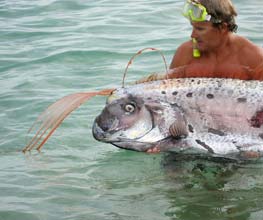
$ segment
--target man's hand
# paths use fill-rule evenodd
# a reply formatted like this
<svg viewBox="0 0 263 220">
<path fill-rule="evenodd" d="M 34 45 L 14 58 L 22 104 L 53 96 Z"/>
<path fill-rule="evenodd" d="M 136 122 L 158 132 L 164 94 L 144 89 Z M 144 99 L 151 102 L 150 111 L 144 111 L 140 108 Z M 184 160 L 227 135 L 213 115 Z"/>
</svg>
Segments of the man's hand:
<svg viewBox="0 0 263 220">
<path fill-rule="evenodd" d="M 136 84 L 143 83 L 151 81 L 154 81 L 167 79 L 178 78 L 185 77 L 185 72 L 186 66 L 182 66 L 180 67 L 171 69 L 166 73 L 153 73 L 150 75 L 139 80 L 135 82 Z"/>
<path fill-rule="evenodd" d="M 165 74 L 158 73 L 154 73 L 150 75 L 139 80 L 138 80 L 135 82 L 136 84 L 143 83 L 151 81 L 154 81 L 166 79 L 167 75 Z"/>
</svg>

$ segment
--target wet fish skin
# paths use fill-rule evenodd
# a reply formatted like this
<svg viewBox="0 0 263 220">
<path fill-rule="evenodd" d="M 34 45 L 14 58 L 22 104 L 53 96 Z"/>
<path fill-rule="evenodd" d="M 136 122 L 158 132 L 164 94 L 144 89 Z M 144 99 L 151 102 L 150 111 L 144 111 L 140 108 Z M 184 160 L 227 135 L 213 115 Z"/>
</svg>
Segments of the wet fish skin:
<svg viewBox="0 0 263 220">
<path fill-rule="evenodd" d="M 259 81 L 247 81 L 228 79 L 186 78 L 184 79 L 174 79 L 149 82 L 118 89 L 109 97 L 106 105 L 104 111 L 111 105 L 119 106 L 119 100 L 124 98 L 131 97 L 140 101 L 142 106 L 152 117 L 152 129 L 145 134 L 141 132 L 142 137 L 132 138 L 126 135 L 131 128 L 126 125 L 124 132 L 111 130 L 111 133 L 103 131 L 104 138 L 96 137 L 98 128 L 103 127 L 103 122 L 96 119 L 94 123 L 93 135 L 98 140 L 113 144 L 119 147 L 132 150 L 145 151 L 154 146 L 158 146 L 161 151 L 194 152 L 225 156 L 248 151 L 263 152 L 263 83 Z M 182 115 L 186 122 L 185 124 L 188 135 L 179 139 L 173 138 L 169 132 L 169 127 L 177 120 L 182 121 Z M 113 115 L 107 115 L 106 118 L 116 117 L 113 110 Z M 120 118 L 126 118 L 124 113 Z M 99 117 L 104 117 L 102 113 Z M 143 119 L 140 118 L 141 125 Z M 150 138 L 152 133 L 153 139 Z M 140 130 L 138 126 L 136 128 Z"/>
</svg>

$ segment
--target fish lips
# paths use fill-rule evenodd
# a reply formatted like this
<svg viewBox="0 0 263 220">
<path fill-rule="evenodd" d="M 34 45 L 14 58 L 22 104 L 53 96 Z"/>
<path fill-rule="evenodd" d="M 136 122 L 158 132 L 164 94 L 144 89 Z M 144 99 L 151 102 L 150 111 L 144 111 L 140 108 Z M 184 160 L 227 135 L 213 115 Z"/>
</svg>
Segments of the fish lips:
<svg viewBox="0 0 263 220">
<path fill-rule="evenodd" d="M 92 132 L 94 138 L 99 141 L 105 142 L 109 142 L 110 134 L 105 132 L 97 123 L 96 120 L 93 125 Z"/>
<path fill-rule="evenodd" d="M 114 127 L 116 128 L 111 130 L 105 131 L 97 124 L 96 119 L 93 125 L 92 132 L 94 138 L 99 141 L 107 143 L 110 143 L 121 140 L 121 138 L 117 135 L 119 130 L 121 130 L 121 128 Z"/>
</svg>

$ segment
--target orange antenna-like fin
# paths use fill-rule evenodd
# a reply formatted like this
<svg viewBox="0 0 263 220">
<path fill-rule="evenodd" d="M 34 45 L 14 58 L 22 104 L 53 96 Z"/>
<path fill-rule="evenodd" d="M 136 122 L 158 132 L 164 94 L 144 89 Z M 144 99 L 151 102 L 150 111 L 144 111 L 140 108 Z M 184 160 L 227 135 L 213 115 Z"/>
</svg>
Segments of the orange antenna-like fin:
<svg viewBox="0 0 263 220">
<path fill-rule="evenodd" d="M 70 113 L 76 109 L 82 104 L 91 98 L 98 95 L 106 96 L 111 94 L 115 89 L 107 89 L 96 92 L 89 92 L 77 93 L 66 96 L 62 98 L 48 107 L 37 119 L 30 129 L 29 129 L 28 133 L 32 132 L 33 130 L 37 130 L 34 136 L 23 150 L 24 153 L 31 150 L 35 147 L 39 152 L 48 139 Z"/>
<path fill-rule="evenodd" d="M 162 57 L 164 64 L 165 65 L 166 75 L 168 75 L 168 69 L 166 60 L 164 55 L 161 50 L 155 48 L 151 48 L 151 47 L 149 48 L 145 48 L 140 50 L 135 54 L 131 57 L 126 67 L 123 75 L 122 84 L 122 88 L 124 88 L 125 82 L 125 80 L 129 66 L 130 66 L 135 58 L 136 57 L 142 54 L 142 52 L 146 51 L 147 50 L 154 51 L 158 51 Z"/>
</svg>

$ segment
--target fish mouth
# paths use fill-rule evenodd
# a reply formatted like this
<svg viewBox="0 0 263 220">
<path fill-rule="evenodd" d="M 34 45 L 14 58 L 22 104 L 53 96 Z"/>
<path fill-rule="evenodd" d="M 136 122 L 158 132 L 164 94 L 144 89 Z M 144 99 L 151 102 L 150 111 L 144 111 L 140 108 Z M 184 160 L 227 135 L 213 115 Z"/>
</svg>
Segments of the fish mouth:
<svg viewBox="0 0 263 220">
<path fill-rule="evenodd" d="M 136 151 L 144 152 L 153 147 L 154 147 L 156 142 L 150 142 L 142 141 L 139 139 L 141 139 L 148 134 L 153 130 L 153 128 L 143 134 L 139 137 L 135 139 L 129 139 L 125 137 L 122 137 L 121 131 L 115 132 L 117 131 L 108 132 L 104 132 L 102 128 L 95 122 L 93 125 L 92 131 L 93 133 L 93 137 L 97 140 L 105 143 L 109 143 L 119 148 Z"/>
<path fill-rule="evenodd" d="M 97 123 L 98 122 L 95 122 L 92 129 L 93 135 L 96 140 L 108 143 L 117 142 L 135 142 L 140 139 L 142 138 L 153 130 L 154 126 L 145 133 L 133 139 L 129 139 L 123 136 L 122 131 L 124 131 L 120 128 L 118 128 L 118 129 L 105 132 Z"/>
<path fill-rule="evenodd" d="M 106 132 L 99 126 L 97 122 L 94 122 L 92 130 L 93 137 L 97 140 L 100 141 L 107 143 L 111 143 L 113 141 L 115 140 L 112 140 L 112 135 L 116 132 L 114 131 L 110 132 Z M 117 139 L 116 141 L 118 141 Z"/>
</svg>

